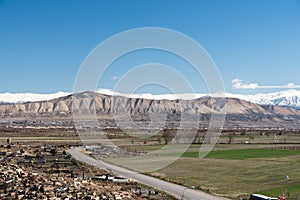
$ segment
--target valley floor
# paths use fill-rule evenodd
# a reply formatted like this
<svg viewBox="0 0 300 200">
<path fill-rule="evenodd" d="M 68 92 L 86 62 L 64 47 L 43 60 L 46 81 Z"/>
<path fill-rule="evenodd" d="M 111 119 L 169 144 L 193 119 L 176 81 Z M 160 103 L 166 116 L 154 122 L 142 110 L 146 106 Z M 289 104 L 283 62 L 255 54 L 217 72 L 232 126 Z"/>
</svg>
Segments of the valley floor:
<svg viewBox="0 0 300 200">
<path fill-rule="evenodd" d="M 186 186 L 195 186 L 195 188 L 206 192 L 235 199 L 243 198 L 248 199 L 251 193 L 258 193 L 276 197 L 284 195 L 290 199 L 299 199 L 300 193 L 300 136 L 297 131 L 277 132 L 273 134 L 269 131 L 245 132 L 241 131 L 235 133 L 233 138 L 229 137 L 228 132 L 219 138 L 219 142 L 205 159 L 198 159 L 199 148 L 201 144 L 192 144 L 184 154 L 172 164 L 162 169 L 149 173 L 149 175 L 165 180 Z M 80 139 L 70 132 L 55 132 L 53 133 L 40 133 L 35 136 L 15 133 L 0 133 L 0 143 L 5 144 L 8 136 L 12 134 L 11 140 L 19 145 L 26 144 L 42 146 L 47 145 L 64 145 L 75 146 L 82 145 Z M 159 139 L 161 136 L 154 137 L 147 140 L 141 139 L 134 140 L 121 133 L 112 133 L 110 141 L 119 146 L 121 150 L 139 158 L 145 154 L 162 148 L 164 144 L 163 138 Z M 109 161 L 119 162 L 118 157 L 115 157 Z M 177 156 L 176 152 L 167 156 Z M 108 154 L 110 157 L 115 155 Z"/>
</svg>

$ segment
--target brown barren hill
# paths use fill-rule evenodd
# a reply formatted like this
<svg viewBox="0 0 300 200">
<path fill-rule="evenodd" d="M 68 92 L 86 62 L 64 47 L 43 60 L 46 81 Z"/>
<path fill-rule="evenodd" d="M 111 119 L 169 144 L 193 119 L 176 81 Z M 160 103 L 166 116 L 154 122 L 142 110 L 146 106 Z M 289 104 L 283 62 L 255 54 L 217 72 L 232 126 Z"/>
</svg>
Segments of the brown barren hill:
<svg viewBox="0 0 300 200">
<path fill-rule="evenodd" d="M 81 114 L 89 114 L 94 113 L 100 116 L 106 116 L 110 117 L 115 113 L 126 113 L 132 116 L 142 116 L 147 115 L 151 112 L 158 114 L 166 114 L 170 116 L 179 116 L 183 113 L 194 116 L 198 115 L 201 116 L 209 115 L 212 113 L 221 113 L 224 108 L 227 115 L 227 119 L 231 120 L 252 121 L 253 119 L 262 121 L 267 118 L 271 123 L 273 118 L 275 122 L 288 121 L 294 123 L 299 123 L 300 115 L 300 111 L 295 109 L 275 106 L 263 106 L 236 98 L 228 98 L 224 99 L 209 97 L 204 97 L 192 100 L 160 100 L 137 98 L 131 98 L 120 96 L 113 96 L 90 92 L 81 92 L 47 101 L 31 102 L 12 104 L 6 104 L 0 105 L 0 115 L 2 118 L 35 117 L 33 118 L 42 117 L 54 118 L 65 117 L 72 117 L 72 113 Z"/>
</svg>

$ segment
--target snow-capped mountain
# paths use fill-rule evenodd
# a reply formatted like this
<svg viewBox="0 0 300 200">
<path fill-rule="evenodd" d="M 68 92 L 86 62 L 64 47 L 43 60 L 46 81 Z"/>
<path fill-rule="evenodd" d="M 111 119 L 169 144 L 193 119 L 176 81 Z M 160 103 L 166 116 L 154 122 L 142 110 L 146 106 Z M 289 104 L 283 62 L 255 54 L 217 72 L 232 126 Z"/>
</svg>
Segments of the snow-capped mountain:
<svg viewBox="0 0 300 200">
<path fill-rule="evenodd" d="M 44 94 L 26 93 L 6 93 L 0 94 L 0 103 L 19 103 L 30 102 L 41 101 L 45 101 L 53 99 L 64 96 L 70 95 L 72 93 L 62 92 L 56 92 L 58 93 L 48 94 Z"/>
<path fill-rule="evenodd" d="M 262 105 L 273 105 L 285 107 L 290 107 L 300 109 L 300 91 L 296 90 L 285 90 L 287 91 L 282 91 L 278 92 L 263 94 L 265 93 L 261 93 L 253 95 L 232 94 L 226 94 L 227 97 L 232 97 L 237 98 L 255 103 Z"/>
<path fill-rule="evenodd" d="M 285 107 L 290 107 L 300 109 L 300 91 L 296 90 L 288 90 L 284 91 L 270 93 L 262 93 L 251 95 L 238 94 L 226 93 L 226 97 L 236 98 L 252 102 L 257 104 L 264 105 L 273 105 Z M 44 101 L 53 99 L 69 95 L 72 93 L 64 92 L 58 92 L 51 94 L 45 94 L 23 93 L 18 93 L 14 94 L 10 93 L 6 93 L 0 94 L 0 103 L 19 103 L 39 101 Z M 157 95 L 149 94 L 126 94 L 122 93 L 114 92 L 108 89 L 100 89 L 96 92 L 107 95 L 115 95 L 129 97 L 133 98 L 156 99 L 156 100 L 163 99 L 169 100 L 180 99 L 190 100 L 209 95 L 200 93 L 196 94 L 161 94 Z"/>
</svg>

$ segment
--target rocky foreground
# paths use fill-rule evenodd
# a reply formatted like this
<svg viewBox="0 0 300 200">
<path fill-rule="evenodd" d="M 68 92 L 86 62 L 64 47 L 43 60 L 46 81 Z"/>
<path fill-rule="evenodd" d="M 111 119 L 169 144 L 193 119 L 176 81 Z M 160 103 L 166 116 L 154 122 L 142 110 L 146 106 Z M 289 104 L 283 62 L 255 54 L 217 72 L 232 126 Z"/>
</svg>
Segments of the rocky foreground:
<svg viewBox="0 0 300 200">
<path fill-rule="evenodd" d="M 0 151 L 0 199 L 31 199 L 65 199 L 63 200 L 76 199 L 98 200 L 103 199 L 165 199 L 166 196 L 154 190 L 139 186 L 134 182 L 122 177 L 117 177 L 102 170 L 79 163 L 73 160 L 66 154 L 62 147 L 49 146 L 41 147 L 37 146 L 33 147 L 29 145 L 2 145 Z"/>
</svg>

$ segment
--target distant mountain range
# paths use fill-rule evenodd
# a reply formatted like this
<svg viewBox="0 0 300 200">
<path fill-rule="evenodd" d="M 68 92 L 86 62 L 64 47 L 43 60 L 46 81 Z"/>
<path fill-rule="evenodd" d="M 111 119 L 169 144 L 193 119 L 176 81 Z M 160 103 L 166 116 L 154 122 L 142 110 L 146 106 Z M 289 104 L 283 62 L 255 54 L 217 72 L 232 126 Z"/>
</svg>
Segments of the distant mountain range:
<svg viewBox="0 0 300 200">
<path fill-rule="evenodd" d="M 197 114 L 203 122 L 207 122 L 211 113 L 217 114 L 225 108 L 221 98 L 214 97 L 210 97 L 206 95 L 202 95 L 202 97 L 194 99 L 171 99 L 175 97 L 167 96 L 169 99 L 164 96 L 158 97 L 164 99 L 153 99 L 149 95 L 142 98 L 135 98 L 117 95 L 119 94 L 112 95 L 90 92 L 82 92 L 47 100 L 47 95 L 42 97 L 46 100 L 21 103 L 12 103 L 0 105 L 0 117 L 5 118 L 26 118 L 30 117 L 37 118 L 45 117 L 47 118 L 72 117 L 73 112 L 84 116 L 86 114 L 96 113 L 99 116 L 111 119 L 115 113 L 116 109 L 122 109 L 120 111 L 128 114 L 132 117 L 139 120 L 149 120 L 149 116 L 152 112 L 158 114 L 166 114 L 169 119 L 179 119 L 183 113 L 193 116 Z M 298 100 L 288 103 L 284 100 L 280 101 L 283 96 L 278 95 L 278 98 L 269 95 L 269 97 L 264 96 L 265 100 L 260 99 L 262 103 L 268 99 L 269 105 L 261 105 L 247 101 L 241 99 L 245 97 L 249 98 L 249 96 L 239 96 L 239 98 L 226 97 L 226 119 L 227 123 L 241 123 L 249 125 L 267 125 L 282 126 L 286 124 L 299 126 L 300 120 L 300 110 L 272 105 L 273 101 L 283 106 L 294 105 Z M 191 96 L 184 95 L 180 96 L 191 98 Z M 15 98 L 16 102 L 20 102 L 20 99 Z M 63 93 L 57 93 L 58 97 Z M 32 100 L 37 97 L 34 95 Z M 286 99 L 291 98 L 288 95 Z"/>
<path fill-rule="evenodd" d="M 4 104 L 11 103 L 22 103 L 29 102 L 44 101 L 53 99 L 69 95 L 72 93 L 62 92 L 56 92 L 58 93 L 48 94 L 44 94 L 26 93 L 4 93 L 0 94 L 0 103 Z"/>
<path fill-rule="evenodd" d="M 262 105 L 272 105 L 284 107 L 288 107 L 293 108 L 300 109 L 300 91 L 296 90 L 285 90 L 287 91 L 282 91 L 278 92 L 270 93 L 265 94 L 263 93 L 252 95 L 248 95 L 230 94 L 226 94 L 226 96 L 231 97 L 242 99 L 248 101 Z"/>
<path fill-rule="evenodd" d="M 288 90 L 284 91 L 270 93 L 262 93 L 251 95 L 236 94 L 226 93 L 226 97 L 232 98 L 236 98 L 240 99 L 261 105 L 272 105 L 300 109 L 300 91 L 296 90 Z M 20 103 L 42 101 L 46 101 L 65 96 L 69 95 L 72 93 L 64 92 L 58 92 L 51 94 L 45 94 L 23 93 L 18 93 L 14 94 L 10 93 L 4 93 L 0 94 L 0 104 L 15 103 Z M 172 94 L 163 94 L 159 95 L 145 94 L 126 94 L 114 92 L 110 90 L 106 89 L 99 89 L 97 92 L 101 94 L 122 96 L 130 98 L 139 98 L 160 100 L 164 99 L 169 100 L 182 99 L 187 100 L 191 100 L 203 97 L 208 96 L 208 94 L 180 94 L 176 95 Z"/>
</svg>

